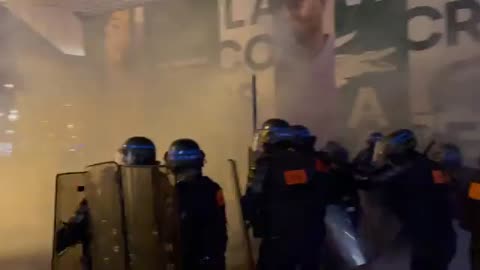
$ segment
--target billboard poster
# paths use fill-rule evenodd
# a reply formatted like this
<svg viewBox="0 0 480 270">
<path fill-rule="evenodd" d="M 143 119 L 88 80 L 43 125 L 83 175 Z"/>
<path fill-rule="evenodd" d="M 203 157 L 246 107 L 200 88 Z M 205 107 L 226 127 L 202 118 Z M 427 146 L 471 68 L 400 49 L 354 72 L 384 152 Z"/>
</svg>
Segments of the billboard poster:
<svg viewBox="0 0 480 270">
<path fill-rule="evenodd" d="M 410 121 L 408 93 L 408 45 L 406 41 L 407 31 L 406 0 L 342 0 L 336 2 L 336 78 L 337 86 L 341 94 L 341 106 L 339 112 L 341 116 L 343 138 L 347 144 L 355 149 L 363 146 L 368 133 L 374 131 L 388 131 L 395 128 L 408 126 Z"/>
<path fill-rule="evenodd" d="M 264 0 L 219 0 L 220 34 L 221 47 L 220 50 L 220 67 L 225 70 L 238 73 L 242 81 L 237 85 L 249 85 L 251 80 L 251 75 L 256 75 L 257 79 L 258 125 L 263 121 L 276 115 L 274 70 L 272 44 L 272 7 L 270 1 Z"/>
<path fill-rule="evenodd" d="M 333 24 L 334 0 L 304 0 L 302 1 L 281 1 L 274 8 L 275 25 L 273 29 L 276 67 L 276 96 L 278 112 L 278 116 L 286 119 L 293 123 L 306 125 L 317 135 L 318 143 L 322 144 L 336 135 L 336 128 L 338 104 L 338 92 L 335 85 L 334 60 L 334 52 L 335 36 Z"/>
<path fill-rule="evenodd" d="M 145 40 L 150 60 L 156 70 L 164 70 L 168 68 L 173 68 L 210 65 L 218 63 L 219 39 L 218 23 L 219 21 L 217 0 L 206 0 L 202 1 L 190 0 L 177 0 L 175 1 L 158 1 L 147 4 L 145 8 Z"/>
<path fill-rule="evenodd" d="M 409 87 L 413 120 L 414 124 L 425 126 L 427 132 L 426 136 L 456 143 L 462 148 L 466 160 L 469 165 L 477 165 L 477 161 L 480 151 L 480 133 L 479 108 L 477 104 L 480 97 L 478 86 L 480 82 L 480 52 L 478 48 L 480 41 L 480 32 L 478 27 L 480 20 L 480 5 L 479 1 L 459 0 L 408 0 L 409 32 L 409 66 L 410 76 Z M 421 27 L 425 25 L 430 27 Z"/>
</svg>

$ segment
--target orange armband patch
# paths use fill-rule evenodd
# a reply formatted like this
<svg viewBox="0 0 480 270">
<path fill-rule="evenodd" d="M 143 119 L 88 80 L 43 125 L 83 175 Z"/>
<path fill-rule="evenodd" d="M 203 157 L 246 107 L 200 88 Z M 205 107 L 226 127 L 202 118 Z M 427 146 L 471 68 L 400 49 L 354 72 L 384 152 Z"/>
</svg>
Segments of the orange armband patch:
<svg viewBox="0 0 480 270">
<path fill-rule="evenodd" d="M 222 190 L 218 190 L 216 194 L 216 199 L 217 205 L 218 207 L 222 207 L 225 206 L 225 201 L 224 197 L 223 192 Z"/>
<path fill-rule="evenodd" d="M 470 186 L 469 190 L 469 194 L 468 195 L 470 199 L 476 200 L 480 200 L 480 183 L 471 183 Z"/>
<path fill-rule="evenodd" d="M 289 185 L 306 184 L 308 179 L 307 174 L 305 171 L 306 170 L 292 170 L 288 171 L 285 171 L 284 174 L 285 182 L 288 186 Z"/>
<path fill-rule="evenodd" d="M 449 179 L 448 175 L 446 175 L 443 171 L 439 170 L 435 170 L 433 171 L 432 172 L 433 182 L 436 184 L 446 184 L 450 182 Z"/>
</svg>

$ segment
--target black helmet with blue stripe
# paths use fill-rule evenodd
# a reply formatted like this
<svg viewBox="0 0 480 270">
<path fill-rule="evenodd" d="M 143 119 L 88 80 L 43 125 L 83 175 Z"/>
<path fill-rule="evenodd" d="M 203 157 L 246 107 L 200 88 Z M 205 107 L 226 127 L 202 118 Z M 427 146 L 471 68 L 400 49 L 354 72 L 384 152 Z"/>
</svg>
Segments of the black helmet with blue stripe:
<svg viewBox="0 0 480 270">
<path fill-rule="evenodd" d="M 388 137 L 388 142 L 390 150 L 388 151 L 392 154 L 401 154 L 413 151 L 416 149 L 417 145 L 417 140 L 415 135 L 414 132 L 408 129 L 401 129 L 391 133 Z"/>
<path fill-rule="evenodd" d="M 462 153 L 460 149 L 457 145 L 450 143 L 435 143 L 432 147 L 427 156 L 432 160 L 441 164 L 444 168 L 453 170 L 463 167 L 463 157 Z"/>
<path fill-rule="evenodd" d="M 289 123 L 287 121 L 280 119 L 274 118 L 268 120 L 264 122 L 261 129 L 256 132 L 252 148 L 256 151 L 261 151 L 266 146 L 281 145 L 285 144 L 289 144 L 293 143 L 294 137 L 294 133 L 291 128 Z"/>
<path fill-rule="evenodd" d="M 199 169 L 203 167 L 204 163 L 205 155 L 199 146 L 198 143 L 191 139 L 178 139 L 171 144 L 169 149 L 165 156 L 166 165 L 172 169 L 190 168 L 194 168 Z"/>
<path fill-rule="evenodd" d="M 289 128 L 290 126 L 290 124 L 286 121 L 282 119 L 274 118 L 273 118 L 266 121 L 262 124 L 262 129 L 265 130 L 271 130 L 281 128 Z"/>
<path fill-rule="evenodd" d="M 316 141 L 316 137 L 312 134 L 308 128 L 302 125 L 292 125 L 291 128 L 294 135 L 294 142 L 296 146 L 301 148 L 302 149 L 306 150 L 308 149 L 312 150 L 314 147 Z"/>
<path fill-rule="evenodd" d="M 374 147 L 374 153 L 372 159 L 373 163 L 380 167 L 384 165 L 387 160 L 393 161 L 394 160 L 398 161 L 402 158 L 414 152 L 416 148 L 417 144 L 417 140 L 415 135 L 412 130 L 406 129 L 400 129 L 393 132 L 376 143 Z"/>
<path fill-rule="evenodd" d="M 463 165 L 463 156 L 461 151 L 459 147 L 454 144 L 450 143 L 448 143 L 444 145 L 444 156 L 443 162 L 442 164 L 447 168 L 452 169 L 461 168 Z"/>
<path fill-rule="evenodd" d="M 125 141 L 118 151 L 121 155 L 120 163 L 123 165 L 154 165 L 158 163 L 156 159 L 156 149 L 155 145 L 152 140 L 145 137 L 138 137 L 132 137 Z"/>
</svg>

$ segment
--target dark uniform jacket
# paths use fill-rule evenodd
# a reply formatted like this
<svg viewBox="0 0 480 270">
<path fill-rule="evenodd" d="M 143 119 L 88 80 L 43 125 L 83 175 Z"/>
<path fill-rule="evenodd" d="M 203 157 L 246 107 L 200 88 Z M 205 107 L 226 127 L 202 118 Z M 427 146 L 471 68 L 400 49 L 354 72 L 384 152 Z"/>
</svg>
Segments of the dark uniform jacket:
<svg viewBox="0 0 480 270">
<path fill-rule="evenodd" d="M 206 176 L 194 176 L 194 179 L 187 179 L 177 182 L 175 189 L 176 189 L 178 208 L 178 213 L 180 217 L 180 229 L 182 265 L 184 269 L 189 270 L 210 269 L 208 270 L 225 269 L 225 256 L 227 241 L 227 235 L 225 207 L 225 203 L 222 190 L 219 185 Z"/>
<path fill-rule="evenodd" d="M 453 215 L 451 204 L 451 192 L 450 179 L 440 166 L 418 153 L 413 153 L 402 170 L 388 179 L 385 183 L 385 199 L 388 205 L 398 217 L 412 239 L 432 241 L 450 238 L 454 233 L 452 222 Z"/>
<path fill-rule="evenodd" d="M 463 212 L 463 218 L 462 222 L 465 228 L 471 232 L 471 242 L 470 246 L 471 256 L 471 270 L 480 270 L 480 169 L 469 169 L 467 173 L 469 180 L 466 181 L 468 186 L 466 189 L 460 189 L 463 193 L 462 199 L 460 206 L 464 205 Z"/>
<path fill-rule="evenodd" d="M 282 239 L 292 243 L 291 249 L 295 249 L 295 243 L 301 245 L 307 241 L 322 241 L 312 239 L 323 237 L 324 231 L 323 219 L 325 214 L 325 201 L 328 197 L 322 194 L 326 190 L 321 187 L 326 183 L 321 181 L 315 169 L 315 160 L 313 155 L 309 156 L 293 150 L 279 150 L 269 154 L 265 154 L 257 159 L 254 180 L 248 186 L 246 195 L 242 198 L 242 206 L 246 220 L 252 224 L 255 236 L 265 239 Z"/>
</svg>

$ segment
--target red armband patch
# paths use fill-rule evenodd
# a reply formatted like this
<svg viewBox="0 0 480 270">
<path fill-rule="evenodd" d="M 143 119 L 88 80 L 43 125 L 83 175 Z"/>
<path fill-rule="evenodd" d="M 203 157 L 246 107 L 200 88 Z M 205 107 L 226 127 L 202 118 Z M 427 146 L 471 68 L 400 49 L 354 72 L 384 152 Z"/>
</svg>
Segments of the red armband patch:
<svg viewBox="0 0 480 270">
<path fill-rule="evenodd" d="M 225 206 L 225 200 L 223 195 L 223 191 L 222 190 L 218 190 L 216 194 L 216 198 L 217 206 L 220 207 Z"/>
<path fill-rule="evenodd" d="M 436 184 L 446 184 L 450 182 L 449 179 L 448 175 L 446 175 L 443 171 L 439 170 L 435 170 L 433 171 L 432 172 L 433 182 Z"/>
<path fill-rule="evenodd" d="M 315 162 L 315 168 L 317 172 L 328 173 L 329 171 L 329 167 L 324 161 L 317 159 Z"/>
<path fill-rule="evenodd" d="M 289 185 L 306 184 L 308 179 L 307 174 L 305 170 L 291 170 L 289 171 L 285 171 L 284 174 L 285 182 L 288 186 Z"/>
</svg>

